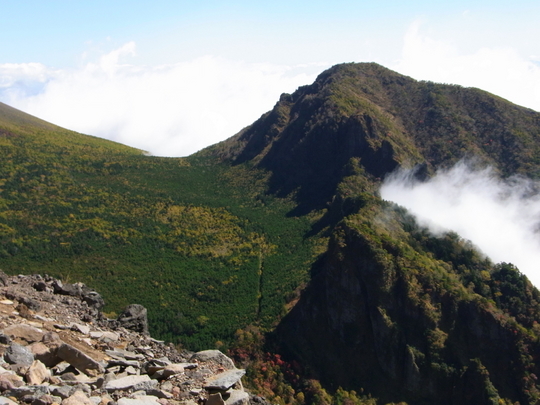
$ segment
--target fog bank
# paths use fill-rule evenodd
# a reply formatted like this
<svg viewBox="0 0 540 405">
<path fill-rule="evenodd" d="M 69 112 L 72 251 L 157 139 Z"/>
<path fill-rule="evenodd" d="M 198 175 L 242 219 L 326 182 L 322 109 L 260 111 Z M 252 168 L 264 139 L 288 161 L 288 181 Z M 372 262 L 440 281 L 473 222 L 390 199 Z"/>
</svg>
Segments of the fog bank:
<svg viewBox="0 0 540 405">
<path fill-rule="evenodd" d="M 539 234 L 540 218 L 540 183 L 521 177 L 502 179 L 493 168 L 475 169 L 472 165 L 462 161 L 449 170 L 440 171 L 432 178 L 424 183 L 414 179 L 412 170 L 403 170 L 393 174 L 386 179 L 380 190 L 382 199 L 394 202 L 406 208 L 417 217 L 418 221 L 436 234 L 449 230 L 455 231 L 462 237 L 470 240 L 494 262 L 510 262 L 517 266 L 536 286 L 540 288 L 540 238 Z"/>
</svg>

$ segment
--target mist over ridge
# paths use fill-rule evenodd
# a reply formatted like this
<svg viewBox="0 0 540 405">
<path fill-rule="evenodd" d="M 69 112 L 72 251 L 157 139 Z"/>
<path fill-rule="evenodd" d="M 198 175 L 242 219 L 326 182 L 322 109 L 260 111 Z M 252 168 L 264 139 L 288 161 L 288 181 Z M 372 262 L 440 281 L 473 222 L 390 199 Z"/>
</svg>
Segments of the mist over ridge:
<svg viewBox="0 0 540 405">
<path fill-rule="evenodd" d="M 434 176 L 426 181 L 420 181 L 414 175 L 414 169 L 400 169 L 387 177 L 380 188 L 381 197 L 405 207 L 416 216 L 421 225 L 425 226 L 436 236 L 448 231 L 454 231 L 464 238 L 468 239 L 494 262 L 509 262 L 517 266 L 531 281 L 536 287 L 540 286 L 540 237 L 538 230 L 540 223 L 540 183 L 520 175 L 514 175 L 504 180 L 492 166 L 480 167 L 470 160 L 461 160 L 451 168 L 438 170 Z"/>
</svg>

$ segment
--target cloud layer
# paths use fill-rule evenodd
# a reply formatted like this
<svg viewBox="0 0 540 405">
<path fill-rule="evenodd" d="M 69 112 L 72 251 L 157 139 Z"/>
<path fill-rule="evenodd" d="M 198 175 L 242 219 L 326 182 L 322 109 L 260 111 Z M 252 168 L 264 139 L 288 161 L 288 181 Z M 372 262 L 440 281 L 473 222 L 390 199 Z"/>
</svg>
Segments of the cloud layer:
<svg viewBox="0 0 540 405">
<path fill-rule="evenodd" d="M 186 62 L 161 66 L 136 66 L 122 62 L 135 54 L 135 44 L 131 42 L 101 57 L 98 61 L 88 63 L 75 70 L 53 70 L 41 64 L 0 64 L 0 100 L 36 116 L 61 126 L 84 133 L 102 137 L 140 148 L 160 156 L 184 156 L 233 135 L 272 107 L 282 92 L 292 92 L 299 86 L 314 81 L 314 68 L 308 66 L 297 68 L 272 65 L 250 64 L 207 56 Z"/>
<path fill-rule="evenodd" d="M 540 184 L 518 177 L 505 180 L 499 178 L 494 170 L 490 168 L 479 170 L 472 169 L 468 164 L 461 162 L 449 170 L 438 172 L 436 176 L 423 183 L 414 180 L 411 171 L 402 171 L 388 178 L 380 190 L 382 198 L 403 206 L 416 215 L 420 223 L 436 234 L 446 230 L 451 230 L 472 241 L 483 252 L 495 262 L 510 262 L 516 265 L 536 286 L 540 288 L 540 237 L 539 233 L 540 219 Z"/>
</svg>

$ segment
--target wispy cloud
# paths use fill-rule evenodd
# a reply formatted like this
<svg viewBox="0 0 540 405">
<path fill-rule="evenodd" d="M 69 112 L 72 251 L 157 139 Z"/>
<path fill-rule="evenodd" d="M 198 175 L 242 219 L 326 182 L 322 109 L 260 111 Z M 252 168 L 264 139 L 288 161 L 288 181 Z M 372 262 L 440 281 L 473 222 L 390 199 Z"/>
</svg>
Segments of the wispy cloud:
<svg viewBox="0 0 540 405">
<path fill-rule="evenodd" d="M 252 64 L 208 56 L 181 63 L 156 66 L 138 66 L 125 62 L 136 53 L 135 43 L 130 42 L 94 61 L 72 70 L 54 70 L 40 64 L 0 64 L 0 100 L 22 110 L 58 125 L 84 133 L 99 136 L 137 147 L 161 156 L 184 156 L 233 135 L 272 107 L 282 92 L 292 92 L 299 86 L 312 82 L 320 67 L 306 66 L 296 68 L 267 64 Z"/>
<path fill-rule="evenodd" d="M 448 171 L 440 171 L 432 178 L 425 182 L 416 181 L 409 171 L 400 171 L 387 179 L 380 190 L 382 198 L 403 206 L 416 215 L 420 222 L 436 234 L 446 230 L 451 230 L 470 240 L 495 262 L 510 262 L 516 265 L 536 286 L 540 288 L 540 237 L 539 233 L 540 217 L 540 184 L 521 177 L 514 177 L 502 180 L 492 168 L 476 169 L 464 162 L 460 162 Z"/>
</svg>

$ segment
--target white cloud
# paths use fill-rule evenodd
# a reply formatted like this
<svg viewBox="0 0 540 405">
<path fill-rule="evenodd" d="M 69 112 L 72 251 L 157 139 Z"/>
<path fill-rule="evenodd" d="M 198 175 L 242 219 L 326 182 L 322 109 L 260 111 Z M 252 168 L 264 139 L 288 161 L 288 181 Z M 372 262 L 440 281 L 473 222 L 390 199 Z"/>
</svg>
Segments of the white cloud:
<svg viewBox="0 0 540 405">
<path fill-rule="evenodd" d="M 466 163 L 460 162 L 450 170 L 441 172 L 426 182 L 415 181 L 410 171 L 403 171 L 389 177 L 384 183 L 381 189 L 381 197 L 405 207 L 419 218 L 420 223 L 437 233 L 443 230 L 451 230 L 470 240 L 495 262 L 510 262 L 516 265 L 536 286 L 540 288 L 540 236 L 538 232 L 540 223 L 540 184 L 519 177 L 503 180 L 490 168 L 479 170 L 471 169 Z"/>
<path fill-rule="evenodd" d="M 294 68 L 267 64 L 251 64 L 207 56 L 186 62 L 159 66 L 136 66 L 121 62 L 126 58 L 135 55 L 135 44 L 131 42 L 103 56 L 96 62 L 90 62 L 74 70 L 52 70 L 40 64 L 0 64 L 0 97 L 3 102 L 58 125 L 80 132 L 106 138 L 143 149 L 160 156 L 184 156 L 233 135 L 272 107 L 282 92 L 292 92 L 299 86 L 314 81 L 313 67 Z"/>
<path fill-rule="evenodd" d="M 421 29 L 423 25 L 420 21 L 415 21 L 409 28 L 404 38 L 404 43 L 400 60 L 390 67 L 403 74 L 408 75 L 418 80 L 429 80 L 441 83 L 451 83 L 469 87 L 477 87 L 507 99 L 514 103 L 540 111 L 540 67 L 534 60 L 534 56 L 524 56 L 518 53 L 515 49 L 507 47 L 491 47 L 487 46 L 479 47 L 468 53 L 461 51 L 467 44 L 461 43 L 461 47 L 455 43 L 436 39 L 422 33 Z"/>
</svg>

